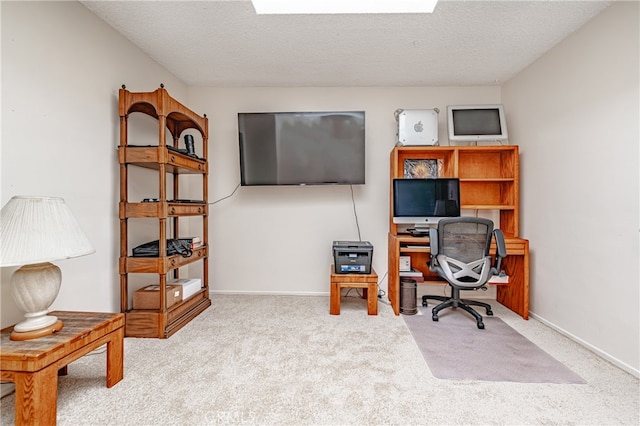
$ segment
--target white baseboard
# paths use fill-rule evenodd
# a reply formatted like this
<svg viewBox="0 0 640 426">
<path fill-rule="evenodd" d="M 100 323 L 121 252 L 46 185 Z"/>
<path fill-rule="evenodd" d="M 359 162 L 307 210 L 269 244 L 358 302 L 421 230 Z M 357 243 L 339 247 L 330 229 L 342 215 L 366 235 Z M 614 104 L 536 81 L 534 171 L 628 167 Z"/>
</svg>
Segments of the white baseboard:
<svg viewBox="0 0 640 426">
<path fill-rule="evenodd" d="M 607 353 L 563 329 L 559 327 L 547 320 L 532 312 L 528 314 L 533 318 L 551 328 L 555 331 L 565 336 L 598 355 L 599 356 L 621 369 L 638 378 L 640 378 L 640 370 L 637 369 L 614 357 Z"/>
</svg>

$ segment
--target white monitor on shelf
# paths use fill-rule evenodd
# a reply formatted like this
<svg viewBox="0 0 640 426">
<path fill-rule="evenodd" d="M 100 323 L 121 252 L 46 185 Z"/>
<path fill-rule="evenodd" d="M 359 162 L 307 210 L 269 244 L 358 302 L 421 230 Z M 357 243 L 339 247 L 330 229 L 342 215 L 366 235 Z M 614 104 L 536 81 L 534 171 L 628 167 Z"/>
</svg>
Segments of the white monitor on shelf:
<svg viewBox="0 0 640 426">
<path fill-rule="evenodd" d="M 504 141 L 508 140 L 507 126 L 503 106 L 499 104 L 488 105 L 452 105 L 447 107 L 448 134 L 450 142 Z"/>
</svg>

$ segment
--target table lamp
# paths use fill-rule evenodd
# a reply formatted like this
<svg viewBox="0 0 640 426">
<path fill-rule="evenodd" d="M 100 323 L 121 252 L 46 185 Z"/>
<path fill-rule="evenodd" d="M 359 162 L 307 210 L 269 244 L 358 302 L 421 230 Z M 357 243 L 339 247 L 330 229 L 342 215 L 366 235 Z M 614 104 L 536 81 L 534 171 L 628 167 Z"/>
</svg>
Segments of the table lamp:
<svg viewBox="0 0 640 426">
<path fill-rule="evenodd" d="M 14 272 L 11 278 L 12 293 L 16 303 L 25 312 L 25 320 L 15 325 L 11 336 L 11 340 L 27 340 L 49 335 L 62 329 L 63 323 L 54 316 L 48 315 L 49 309 L 57 297 L 61 283 L 61 270 L 50 262 L 87 255 L 95 251 L 62 198 L 46 197 L 14 196 L 2 209 L 0 215 L 0 266 L 4 267 L 24 265 Z"/>
</svg>

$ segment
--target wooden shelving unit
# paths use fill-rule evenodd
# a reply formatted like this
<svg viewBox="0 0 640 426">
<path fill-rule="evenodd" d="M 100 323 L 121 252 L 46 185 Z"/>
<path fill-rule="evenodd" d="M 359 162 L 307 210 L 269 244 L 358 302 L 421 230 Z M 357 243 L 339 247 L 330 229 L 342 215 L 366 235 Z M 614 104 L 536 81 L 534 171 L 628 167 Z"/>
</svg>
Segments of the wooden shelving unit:
<svg viewBox="0 0 640 426">
<path fill-rule="evenodd" d="M 168 338 L 211 305 L 208 286 L 208 192 L 207 188 L 208 164 L 205 159 L 177 151 L 181 135 L 186 131 L 196 133 L 201 139 L 203 156 L 208 152 L 208 118 L 195 113 L 171 97 L 163 86 L 152 92 L 130 92 L 123 86 L 119 92 L 120 142 L 118 153 L 120 168 L 120 197 L 119 208 L 120 230 L 120 257 L 119 264 L 121 299 L 121 312 L 125 313 L 125 336 L 130 337 L 145 337 Z M 168 273 L 178 278 L 180 269 L 195 262 L 200 262 L 202 269 L 202 286 L 199 292 L 185 300 L 167 308 L 166 291 Z M 129 219 L 157 219 L 158 225 L 159 257 L 132 257 L 129 242 Z M 130 309 L 129 274 L 149 273 L 158 275 L 160 305 L 159 309 L 150 310 Z M 166 243 L 167 238 L 180 238 L 180 221 L 181 217 L 200 217 L 203 246 L 193 250 L 193 254 L 186 258 L 179 255 L 167 256 Z M 158 202 L 144 202 L 129 199 L 129 167 L 139 167 L 158 171 Z M 129 115 L 134 113 L 145 114 L 158 120 L 158 143 L 152 146 L 129 144 Z M 202 179 L 202 196 L 198 203 L 179 203 L 170 201 L 179 199 L 180 175 L 200 175 Z M 172 175 L 172 188 L 168 187 L 167 175 Z M 167 146 L 167 135 L 174 142 Z M 169 235 L 169 221 L 172 226 L 172 235 Z"/>
<path fill-rule="evenodd" d="M 394 178 L 404 178 L 405 160 L 438 160 L 439 177 L 451 177 L 460 179 L 461 210 L 485 210 L 497 211 L 499 215 L 499 225 L 505 235 L 508 256 L 502 264 L 510 278 L 510 285 L 497 286 L 497 300 L 526 319 L 528 318 L 529 300 L 529 241 L 519 237 L 519 149 L 517 145 L 501 145 L 494 146 L 396 146 L 390 154 L 390 173 L 388 258 L 389 266 L 388 283 L 389 299 L 395 313 L 399 314 L 399 256 L 410 256 L 413 267 L 422 271 L 426 281 L 430 283 L 443 282 L 436 275 L 430 272 L 426 264 L 430 257 L 429 248 L 424 248 L 429 239 L 416 237 L 402 233 L 399 226 L 393 223 L 393 213 L 392 182 Z"/>
<path fill-rule="evenodd" d="M 395 147 L 391 153 L 390 175 L 390 183 L 395 178 L 404 178 L 404 160 L 421 159 L 432 159 L 441 161 L 441 173 L 439 177 L 451 177 L 460 179 L 461 209 L 480 210 L 496 210 L 500 212 L 500 226 L 506 237 L 517 237 L 519 226 L 519 155 L 518 146 L 514 145 L 501 146 L 461 147 L 439 147 L 409 146 Z M 397 235 L 398 227 L 392 223 L 392 211 L 390 210 L 390 231 Z M 390 197 L 390 209 L 393 201 Z"/>
</svg>

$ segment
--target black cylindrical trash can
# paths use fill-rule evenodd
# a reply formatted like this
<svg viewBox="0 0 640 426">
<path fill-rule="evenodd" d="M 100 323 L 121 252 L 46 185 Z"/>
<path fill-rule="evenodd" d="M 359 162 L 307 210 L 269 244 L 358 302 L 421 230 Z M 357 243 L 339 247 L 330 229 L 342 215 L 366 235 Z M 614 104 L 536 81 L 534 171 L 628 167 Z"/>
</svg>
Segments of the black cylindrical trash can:
<svg viewBox="0 0 640 426">
<path fill-rule="evenodd" d="M 416 280 L 408 278 L 401 278 L 400 283 L 400 313 L 408 315 L 413 315 L 417 313 L 417 284 Z"/>
</svg>

